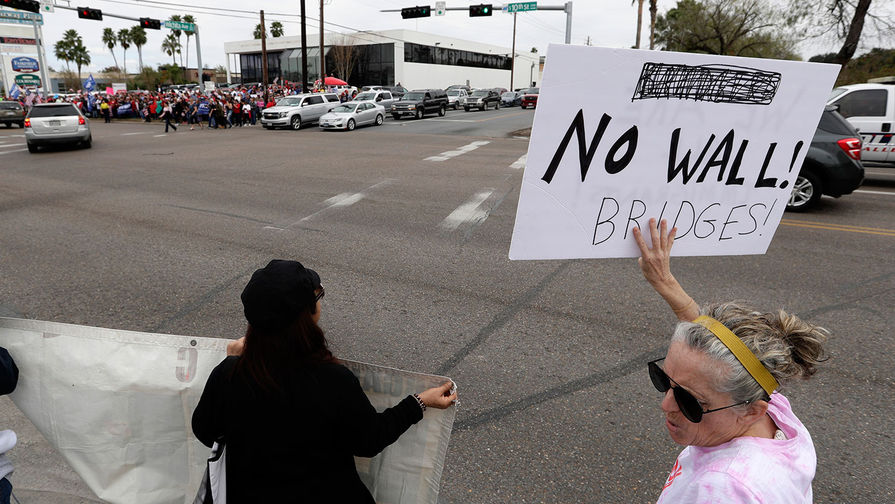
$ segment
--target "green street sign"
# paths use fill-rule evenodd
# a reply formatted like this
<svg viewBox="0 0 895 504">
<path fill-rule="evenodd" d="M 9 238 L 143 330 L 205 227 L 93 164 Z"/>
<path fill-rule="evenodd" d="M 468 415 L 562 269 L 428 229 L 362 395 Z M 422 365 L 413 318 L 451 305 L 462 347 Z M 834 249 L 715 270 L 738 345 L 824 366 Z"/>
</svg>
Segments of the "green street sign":
<svg viewBox="0 0 895 504">
<path fill-rule="evenodd" d="M 164 27 L 170 29 L 175 30 L 179 30 L 187 32 L 196 32 L 196 26 L 194 23 L 180 22 L 167 20 L 163 22 Z"/>
<path fill-rule="evenodd" d="M 21 86 L 34 86 L 38 87 L 41 85 L 41 81 L 39 77 L 35 75 L 25 74 L 19 74 L 15 76 L 15 83 Z"/>
<path fill-rule="evenodd" d="M 507 4 L 507 12 L 510 13 L 520 12 L 527 11 L 533 11 L 537 10 L 537 1 L 533 2 L 523 2 L 511 3 Z"/>
</svg>

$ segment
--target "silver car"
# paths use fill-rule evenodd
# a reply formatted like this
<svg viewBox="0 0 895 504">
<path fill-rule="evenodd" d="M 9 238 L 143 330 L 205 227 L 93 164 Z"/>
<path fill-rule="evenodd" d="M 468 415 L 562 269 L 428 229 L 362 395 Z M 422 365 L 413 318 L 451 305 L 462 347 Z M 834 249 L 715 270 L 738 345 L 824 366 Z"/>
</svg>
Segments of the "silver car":
<svg viewBox="0 0 895 504">
<path fill-rule="evenodd" d="M 66 143 L 71 144 L 79 144 L 86 148 L 91 148 L 92 138 L 89 122 L 74 105 L 67 103 L 46 103 L 33 106 L 24 121 L 26 142 L 29 152 L 34 153 L 43 145 Z"/>
<path fill-rule="evenodd" d="M 347 102 L 336 107 L 328 113 L 322 116 L 319 121 L 319 126 L 324 129 L 338 129 L 353 130 L 358 126 L 369 124 L 382 125 L 386 111 L 382 106 L 369 101 L 363 102 Z"/>
</svg>

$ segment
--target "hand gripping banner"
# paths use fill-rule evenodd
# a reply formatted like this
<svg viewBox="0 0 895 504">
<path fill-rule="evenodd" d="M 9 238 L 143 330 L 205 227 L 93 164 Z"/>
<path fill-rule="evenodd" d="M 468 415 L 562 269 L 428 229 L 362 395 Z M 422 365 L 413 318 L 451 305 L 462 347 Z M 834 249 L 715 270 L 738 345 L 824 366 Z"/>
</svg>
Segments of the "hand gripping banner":
<svg viewBox="0 0 895 504">
<path fill-rule="evenodd" d="M 40 321 L 0 317 L 0 345 L 8 349 L 20 369 L 18 386 L 11 399 L 101 500 L 114 504 L 151 503 L 192 504 L 210 451 L 192 435 L 191 417 L 211 370 L 224 358 L 228 340 L 125 331 Z M 378 503 L 436 503 L 447 449 L 456 409 L 427 409 L 424 420 L 411 427 L 399 440 L 372 459 L 356 458 L 358 472 Z M 410 372 L 350 361 L 342 361 L 358 378 L 374 407 L 380 411 L 395 404 L 407 395 L 442 384 L 447 378 Z"/>
</svg>

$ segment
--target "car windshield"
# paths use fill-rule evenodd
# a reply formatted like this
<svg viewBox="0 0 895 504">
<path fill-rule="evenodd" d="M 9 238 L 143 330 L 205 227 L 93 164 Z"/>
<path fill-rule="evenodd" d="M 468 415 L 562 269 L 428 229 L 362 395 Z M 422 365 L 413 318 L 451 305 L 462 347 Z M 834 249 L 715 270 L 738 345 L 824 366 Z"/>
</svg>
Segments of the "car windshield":
<svg viewBox="0 0 895 504">
<path fill-rule="evenodd" d="M 834 89 L 833 89 L 828 99 L 828 103 L 830 101 L 836 97 L 846 92 L 848 90 L 845 88 L 836 88 Z"/>
<path fill-rule="evenodd" d="M 460 91 L 458 90 L 451 90 L 447 92 L 448 96 L 458 96 L 460 95 Z"/>
<path fill-rule="evenodd" d="M 473 98 L 474 97 L 485 97 L 489 95 L 489 92 L 487 91 L 476 91 L 472 93 Z"/>
<path fill-rule="evenodd" d="M 275 103 L 278 106 L 297 106 L 301 103 L 301 98 L 284 98 Z"/>
<path fill-rule="evenodd" d="M 36 106 L 32 108 L 29 117 L 51 117 L 72 116 L 76 116 L 79 114 L 72 104 L 61 104 L 59 105 Z"/>
<path fill-rule="evenodd" d="M 376 92 L 365 92 L 357 95 L 354 99 L 356 101 L 370 101 L 374 100 L 376 96 Z"/>
<path fill-rule="evenodd" d="M 507 93 L 503 93 L 502 97 L 507 98 L 513 98 L 515 97 L 515 93 L 513 92 L 505 92 Z"/>
<path fill-rule="evenodd" d="M 405 93 L 404 98 L 406 100 L 420 100 L 424 99 L 424 94 L 422 93 L 415 92 Z"/>
<path fill-rule="evenodd" d="M 13 110 L 21 110 L 22 108 L 20 104 L 16 102 L 0 102 L 0 109 Z"/>
<path fill-rule="evenodd" d="M 339 106 L 338 106 L 331 110 L 332 113 L 353 113 L 358 104 L 344 104 Z"/>
</svg>

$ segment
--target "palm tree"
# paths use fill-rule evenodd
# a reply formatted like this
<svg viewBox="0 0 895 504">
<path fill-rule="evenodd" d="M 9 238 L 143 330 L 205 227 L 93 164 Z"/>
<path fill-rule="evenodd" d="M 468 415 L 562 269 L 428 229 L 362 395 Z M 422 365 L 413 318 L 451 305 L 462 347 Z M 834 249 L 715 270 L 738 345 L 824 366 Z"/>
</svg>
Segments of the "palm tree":
<svg viewBox="0 0 895 504">
<path fill-rule="evenodd" d="M 142 46 L 146 44 L 147 40 L 147 35 L 145 30 L 139 24 L 130 29 L 130 40 L 137 49 L 138 53 L 139 66 L 141 73 L 143 68 L 142 57 Z"/>
<path fill-rule="evenodd" d="M 271 25 L 271 30 L 270 28 L 271 35 L 273 38 L 284 36 L 284 28 L 281 22 L 275 20 Z"/>
<path fill-rule="evenodd" d="M 63 39 L 56 42 L 54 46 L 54 54 L 56 58 L 65 62 L 67 70 L 69 68 L 69 62 L 73 60 L 71 53 L 71 44 L 67 41 Z"/>
<path fill-rule="evenodd" d="M 173 57 L 179 52 L 179 42 L 176 37 L 173 33 L 169 33 L 164 40 L 160 48 L 167 54 L 172 57 L 172 61 L 176 66 L 176 59 Z"/>
<path fill-rule="evenodd" d="M 650 49 L 653 50 L 655 45 L 655 27 L 657 16 L 657 0 L 649 0 L 650 24 Z"/>
<path fill-rule="evenodd" d="M 634 48 L 639 50 L 641 42 L 641 31 L 643 12 L 643 6 L 644 0 L 632 0 L 632 5 L 636 2 L 638 6 L 638 10 L 636 30 L 636 39 Z"/>
<path fill-rule="evenodd" d="M 262 30 L 261 23 L 258 23 L 255 28 L 253 32 L 253 38 L 256 39 L 261 39 L 262 37 Z M 267 35 L 266 32 L 265 35 Z"/>
<path fill-rule="evenodd" d="M 118 35 L 118 40 L 123 50 L 123 64 L 124 76 L 125 80 L 127 79 L 126 60 L 126 50 L 130 47 L 131 43 L 130 30 L 125 28 L 119 30 Z"/>
<path fill-rule="evenodd" d="M 78 83 L 81 84 L 81 70 L 82 66 L 89 65 L 91 62 L 91 58 L 88 50 L 79 39 L 76 44 L 72 47 L 71 56 L 77 67 L 78 73 Z"/>
<path fill-rule="evenodd" d="M 182 31 L 177 29 L 171 31 L 177 39 L 177 44 L 178 54 L 181 46 L 180 37 L 181 39 Z M 169 21 L 177 22 L 181 22 L 183 18 L 179 15 L 175 14 L 170 16 Z M 183 62 L 181 58 L 181 67 Z"/>
<path fill-rule="evenodd" d="M 190 37 L 194 35 L 194 32 L 190 31 L 183 31 L 186 36 L 186 61 L 185 68 L 188 69 L 189 47 Z M 182 22 L 194 24 L 196 23 L 195 18 L 191 15 L 187 14 L 182 17 Z"/>
<path fill-rule="evenodd" d="M 115 61 L 115 66 L 121 69 L 117 62 L 117 58 L 115 54 L 114 49 L 117 44 L 117 38 L 114 31 L 108 27 L 103 29 L 102 40 L 106 45 L 109 49 L 113 56 L 113 60 Z"/>
</svg>

